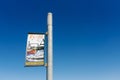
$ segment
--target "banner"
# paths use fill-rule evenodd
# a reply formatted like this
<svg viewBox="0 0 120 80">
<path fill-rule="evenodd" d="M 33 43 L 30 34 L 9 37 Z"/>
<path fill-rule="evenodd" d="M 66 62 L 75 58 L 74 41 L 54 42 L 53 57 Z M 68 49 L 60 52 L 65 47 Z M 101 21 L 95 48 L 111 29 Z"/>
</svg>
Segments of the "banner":
<svg viewBox="0 0 120 80">
<path fill-rule="evenodd" d="M 44 45 L 45 41 L 44 43 L 45 39 L 45 34 L 30 33 L 29 32 L 27 40 L 26 53 L 26 61 L 25 66 L 40 66 L 44 65 Z"/>
</svg>

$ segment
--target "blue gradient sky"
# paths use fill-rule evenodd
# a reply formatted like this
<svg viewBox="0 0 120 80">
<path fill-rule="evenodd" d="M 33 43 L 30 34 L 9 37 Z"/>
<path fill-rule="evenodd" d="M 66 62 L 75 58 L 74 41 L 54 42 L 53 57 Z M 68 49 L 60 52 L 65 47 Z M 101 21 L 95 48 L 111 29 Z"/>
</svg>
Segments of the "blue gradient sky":
<svg viewBox="0 0 120 80">
<path fill-rule="evenodd" d="M 50 10 L 53 14 L 54 24 L 54 80 L 120 80 L 120 9 L 119 0 L 58 0 L 60 1 L 52 0 L 0 0 L 0 37 L 1 35 L 0 42 L 0 51 L 1 49 L 0 58 L 0 80 L 45 80 L 45 68 L 41 67 L 25 68 L 24 65 L 25 57 L 25 53 L 27 34 L 29 32 L 46 32 L 47 30 L 46 20 L 47 14 Z"/>
</svg>

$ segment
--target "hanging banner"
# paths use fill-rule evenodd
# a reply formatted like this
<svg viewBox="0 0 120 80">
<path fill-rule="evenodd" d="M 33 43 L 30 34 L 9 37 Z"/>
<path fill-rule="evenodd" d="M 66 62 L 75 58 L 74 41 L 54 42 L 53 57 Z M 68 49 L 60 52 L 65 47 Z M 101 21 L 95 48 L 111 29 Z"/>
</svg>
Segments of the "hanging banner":
<svg viewBox="0 0 120 80">
<path fill-rule="evenodd" d="M 45 34 L 30 33 L 29 32 L 27 40 L 26 53 L 26 61 L 25 66 L 43 66 L 44 64 L 44 45 L 45 41 L 44 43 L 45 39 Z"/>
</svg>

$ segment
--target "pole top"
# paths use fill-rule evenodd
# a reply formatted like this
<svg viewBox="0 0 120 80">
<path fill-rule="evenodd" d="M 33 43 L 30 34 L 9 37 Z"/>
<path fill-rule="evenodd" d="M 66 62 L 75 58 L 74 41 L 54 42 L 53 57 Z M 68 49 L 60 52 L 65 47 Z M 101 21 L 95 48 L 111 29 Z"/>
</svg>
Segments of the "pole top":
<svg viewBox="0 0 120 80">
<path fill-rule="evenodd" d="M 49 11 L 47 19 L 47 23 L 48 25 L 52 25 L 52 13 L 50 12 Z"/>
<path fill-rule="evenodd" d="M 50 12 L 48 12 L 48 14 L 53 14 Z"/>
</svg>

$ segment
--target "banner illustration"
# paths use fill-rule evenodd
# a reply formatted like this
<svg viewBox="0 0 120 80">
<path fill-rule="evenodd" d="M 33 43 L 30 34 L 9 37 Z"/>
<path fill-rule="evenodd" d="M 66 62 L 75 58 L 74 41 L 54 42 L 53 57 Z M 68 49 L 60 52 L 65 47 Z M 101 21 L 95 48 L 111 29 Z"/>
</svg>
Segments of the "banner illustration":
<svg viewBox="0 0 120 80">
<path fill-rule="evenodd" d="M 26 53 L 26 61 L 25 65 L 28 66 L 40 66 L 44 65 L 44 48 L 45 38 L 45 34 L 41 34 L 33 33 L 34 34 L 30 33 L 29 32 L 27 40 Z"/>
</svg>

